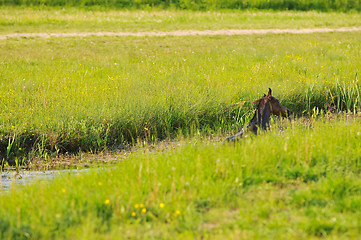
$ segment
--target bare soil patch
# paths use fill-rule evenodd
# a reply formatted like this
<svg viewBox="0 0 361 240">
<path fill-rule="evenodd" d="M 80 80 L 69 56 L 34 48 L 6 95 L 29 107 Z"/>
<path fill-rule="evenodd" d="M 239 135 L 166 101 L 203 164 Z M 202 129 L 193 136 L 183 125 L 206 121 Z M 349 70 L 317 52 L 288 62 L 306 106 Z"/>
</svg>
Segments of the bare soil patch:
<svg viewBox="0 0 361 240">
<path fill-rule="evenodd" d="M 330 28 L 288 29 L 240 29 L 218 30 L 187 30 L 165 31 L 157 31 L 135 32 L 91 32 L 57 33 L 16 33 L 6 34 L 0 35 L 0 40 L 4 40 L 8 38 L 22 38 L 35 37 L 40 38 L 63 37 L 79 37 L 102 36 L 134 36 L 138 37 L 151 36 L 192 36 L 201 35 L 199 36 L 208 35 L 242 35 L 265 34 L 305 34 L 318 33 L 341 32 L 350 32 L 361 31 L 361 27 L 344 27 L 340 28 Z"/>
</svg>

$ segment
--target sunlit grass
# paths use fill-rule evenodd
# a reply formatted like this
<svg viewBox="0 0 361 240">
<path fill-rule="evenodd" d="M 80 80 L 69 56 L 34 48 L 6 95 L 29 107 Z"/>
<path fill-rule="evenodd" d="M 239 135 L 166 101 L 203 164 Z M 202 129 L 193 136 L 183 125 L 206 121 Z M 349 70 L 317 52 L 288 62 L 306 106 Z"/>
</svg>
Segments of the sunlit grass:
<svg viewBox="0 0 361 240">
<path fill-rule="evenodd" d="M 45 158 L 64 152 L 94 152 L 117 148 L 126 143 L 145 145 L 114 166 L 92 169 L 78 175 L 66 174 L 48 182 L 37 182 L 28 186 L 12 185 L 10 192 L 2 192 L 0 198 L 0 239 L 257 239 L 356 239 L 360 236 L 361 202 L 360 162 L 361 156 L 360 87 L 359 83 L 361 32 L 300 35 L 207 36 L 173 37 L 104 37 L 39 39 L 35 38 L 11 39 L 0 42 L 0 139 L 1 159 L 14 159 L 17 164 L 29 156 L 39 155 Z M 320 26 L 337 26 L 343 22 L 352 26 L 354 14 L 288 13 L 219 13 L 159 12 L 108 12 L 110 20 L 102 20 L 108 13 L 83 11 L 72 9 L 68 16 L 63 10 L 49 10 L 36 13 L 32 10 L 6 8 L 0 10 L 3 33 L 53 27 L 51 31 L 91 30 L 86 24 L 94 23 L 94 30 L 104 29 L 127 30 L 124 20 L 134 22 L 128 29 L 147 30 L 157 20 L 167 18 L 169 13 L 177 19 L 173 22 L 181 28 L 188 28 L 200 20 L 200 28 L 217 28 L 216 20 L 230 28 L 273 27 L 282 19 L 280 27 L 316 27 L 320 18 L 336 20 L 321 22 Z M 291 121 L 271 120 L 270 131 L 262 132 L 256 137 L 247 137 L 234 144 L 221 144 L 220 138 L 238 130 L 246 123 L 253 111 L 252 101 L 260 97 L 271 86 L 274 96 L 297 115 L 309 114 L 308 118 L 299 117 Z M 152 141 L 166 138 L 173 140 L 162 142 L 167 147 L 157 148 Z M 164 25 L 153 25 L 160 30 L 174 29 L 169 22 Z M 78 22 L 74 28 L 66 24 Z M 297 23 L 290 22 L 290 18 L 295 18 Z M 49 23 L 44 19 L 49 14 Z M 112 22 L 117 27 L 109 28 Z"/>
<path fill-rule="evenodd" d="M 121 31 L 127 31 L 131 32 L 148 31 L 201 30 L 239 29 L 300 28 L 321 28 L 328 27 L 332 28 L 343 27 L 359 27 L 359 21 L 361 14 L 356 12 L 352 13 L 340 13 L 300 12 L 280 11 L 282 12 L 264 11 L 240 11 L 236 10 L 230 11 L 224 11 L 198 12 L 175 10 L 160 11 L 122 10 L 103 10 L 91 9 L 85 10 L 74 8 L 46 8 L 2 7 L 0 10 L 0 34 L 23 32 L 101 32 L 108 31 L 112 32 Z"/>
<path fill-rule="evenodd" d="M 358 74 L 360 67 L 360 33 L 344 33 L 340 34 L 291 35 L 192 37 L 179 37 L 117 38 L 103 37 L 55 39 L 14 39 L 1 42 L 0 97 L 3 107 L 0 114 L 2 155 L 22 156 L 30 151 L 42 154 L 59 152 L 96 151 L 134 141 L 140 138 L 155 140 L 175 136 L 181 132 L 186 135 L 200 130 L 209 134 L 239 129 L 249 117 L 252 107 L 250 102 L 260 97 L 271 86 L 276 97 L 296 114 L 337 108 L 341 110 L 354 112 L 360 109 Z"/>
<path fill-rule="evenodd" d="M 360 235 L 360 186 L 361 130 L 359 118 L 342 116 L 333 121 L 323 118 L 284 123 L 288 128 L 281 132 L 275 124 L 270 131 L 253 138 L 246 138 L 235 144 L 224 145 L 197 137 L 189 139 L 178 139 L 177 149 L 162 152 L 149 152 L 146 148 L 112 168 L 99 168 L 78 176 L 66 175 L 48 183 L 40 182 L 24 188 L 13 188 L 11 192 L 0 197 L 0 222 L 0 232 L 2 239 L 49 239 L 66 239 L 75 237 L 85 239 L 128 238 L 198 238 L 202 236 L 210 238 L 232 238 L 236 236 L 244 236 L 254 239 L 273 239 L 277 237 L 310 239 L 327 236 L 336 239 L 353 239 Z"/>
</svg>

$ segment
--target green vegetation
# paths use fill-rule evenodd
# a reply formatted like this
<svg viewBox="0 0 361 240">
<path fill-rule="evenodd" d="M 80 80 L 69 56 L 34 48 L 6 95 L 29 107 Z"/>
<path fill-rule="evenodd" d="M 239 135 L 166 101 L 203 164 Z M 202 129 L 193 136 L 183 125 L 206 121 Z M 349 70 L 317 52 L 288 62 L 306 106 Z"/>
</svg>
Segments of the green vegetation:
<svg viewBox="0 0 361 240">
<path fill-rule="evenodd" d="M 360 107 L 360 88 L 357 75 L 360 68 L 360 32 L 336 34 L 242 36 L 186 37 L 126 37 L 27 39 L 10 39 L 0 42 L 0 98 L 3 108 L 0 114 L 1 133 L 0 147 L 4 158 L 22 157 L 31 154 L 46 155 L 61 152 L 98 151 L 142 138 L 153 140 L 162 139 L 196 132 L 213 133 L 239 129 L 249 117 L 253 108 L 250 102 L 258 98 L 270 87 L 283 104 L 297 114 L 323 110 L 332 107 L 355 113 Z"/>
<path fill-rule="evenodd" d="M 359 118 L 346 118 L 342 116 L 335 120 L 331 120 L 324 118 L 293 122 L 282 132 L 274 124 L 272 130 L 253 138 L 246 138 L 237 144 L 223 145 L 200 136 L 190 139 L 178 139 L 176 148 L 172 150 L 170 142 L 169 150 L 164 153 L 143 149 L 112 168 L 99 168 L 78 176 L 62 176 L 49 183 L 42 182 L 23 188 L 14 188 L 11 192 L 0 197 L 0 239 L 178 239 L 234 239 L 238 238 L 261 239 L 318 239 L 322 237 L 329 239 L 356 239 L 360 236 L 361 226 L 361 184 L 360 178 L 361 164 L 361 127 Z"/>
<path fill-rule="evenodd" d="M 271 0 L 255 0 L 251 1 L 247 0 L 1 0 L 0 5 L 41 6 L 66 6 L 87 7 L 96 6 L 104 8 L 120 8 L 141 9 L 153 7 L 164 8 L 173 8 L 195 10 L 206 10 L 229 9 L 257 9 L 280 10 L 298 10 L 307 11 L 311 10 L 326 11 L 348 11 L 353 10 L 360 11 L 361 7 L 360 0 Z"/>
<path fill-rule="evenodd" d="M 92 169 L 80 175 L 62 175 L 49 182 L 38 182 L 29 186 L 13 186 L 8 193 L 0 192 L 0 239 L 239 239 L 357 239 L 361 234 L 361 136 L 359 71 L 361 67 L 361 32 L 298 35 L 278 34 L 239 36 L 129 37 L 10 38 L 0 41 L 0 157 L 18 164 L 35 156 L 49 157 L 64 152 L 96 152 L 117 148 L 126 143 L 146 145 L 111 167 Z M 173 24 L 182 29 L 190 29 L 199 21 L 199 29 L 223 29 L 222 24 L 234 28 L 280 28 L 357 26 L 359 14 L 267 12 L 204 13 L 175 11 L 92 12 L 71 8 L 69 12 L 53 9 L 42 10 L 11 8 L 0 9 L 0 27 L 2 34 L 50 29 L 54 32 L 100 31 L 120 31 L 175 30 Z M 270 132 L 261 132 L 257 137 L 246 137 L 236 144 L 221 144 L 219 138 L 239 130 L 249 119 L 254 109 L 250 101 L 258 99 L 270 86 L 274 95 L 297 115 L 307 114 L 307 118 L 298 117 L 293 121 L 272 119 Z M 167 19 L 167 15 L 175 19 L 152 27 L 155 19 Z M 165 149 L 156 145 L 159 139 L 164 139 Z M 109 13 L 109 20 L 101 20 Z"/>
<path fill-rule="evenodd" d="M 5 7 L 0 10 L 0 30 L 1 34 L 21 32 L 101 32 L 108 31 L 112 32 L 121 31 L 135 32 L 144 31 L 167 31 L 195 29 L 200 30 L 237 29 L 302 28 L 317 28 L 328 27 L 332 28 L 343 27 L 359 27 L 360 13 L 333 13 L 303 12 L 237 11 L 215 12 L 196 12 L 175 10 L 161 11 L 142 11 L 138 10 L 130 11 L 125 10 L 121 11 L 111 10 L 102 11 L 94 9 L 90 10 L 86 10 L 75 8 L 66 8 L 62 9 L 52 8 L 38 9 L 14 7 Z"/>
</svg>

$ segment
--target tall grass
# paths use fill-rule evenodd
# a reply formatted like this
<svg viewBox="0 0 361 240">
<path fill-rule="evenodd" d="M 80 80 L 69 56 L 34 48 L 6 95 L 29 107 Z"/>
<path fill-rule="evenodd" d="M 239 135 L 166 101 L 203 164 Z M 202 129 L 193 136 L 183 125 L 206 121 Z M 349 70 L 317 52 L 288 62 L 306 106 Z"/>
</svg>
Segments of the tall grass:
<svg viewBox="0 0 361 240">
<path fill-rule="evenodd" d="M 151 140 L 173 137 L 181 133 L 186 135 L 201 131 L 209 134 L 236 131 L 246 122 L 253 108 L 250 102 L 258 98 L 270 87 L 281 102 L 296 114 L 309 113 L 315 108 L 327 110 L 330 106 L 336 106 L 340 110 L 359 111 L 359 84 L 355 75 L 360 68 L 358 50 L 361 46 L 359 40 L 359 33 L 341 34 L 289 35 L 203 37 L 102 38 L 64 39 L 36 39 L 8 40 L 1 43 L 1 71 L 0 98 L 2 102 L 0 144 L 2 157 L 23 157 L 29 154 L 55 154 L 60 152 L 99 151 L 135 141 L 139 138 Z"/>
<path fill-rule="evenodd" d="M 111 168 L 95 169 L 79 176 L 65 175 L 49 183 L 39 182 L 31 186 L 21 187 L 14 186 L 10 193 L 0 196 L 0 239 L 109 239 L 130 238 L 134 239 L 171 238 L 191 239 L 198 238 L 236 238 L 240 236 L 256 239 L 274 239 L 280 236 L 295 239 L 317 239 L 324 236 L 333 239 L 356 239 L 360 233 L 360 207 L 361 133 L 360 120 L 354 117 L 347 119 L 343 115 L 335 120 L 317 119 L 293 121 L 282 132 L 276 125 L 272 125 L 271 131 L 253 138 L 246 138 L 236 144 L 224 145 L 197 137 L 190 139 L 178 139 L 176 148 L 172 150 L 171 143 L 167 152 L 148 151 L 144 149 Z"/>
<path fill-rule="evenodd" d="M 298 10 L 305 11 L 309 10 L 328 11 L 348 11 L 353 10 L 360 11 L 361 9 L 359 0 L 284 0 L 255 0 L 251 1 L 245 0 L 141 0 L 137 1 L 131 0 L 40 0 L 1 0 L 0 4 L 3 5 L 47 6 L 78 6 L 83 7 L 96 6 L 100 6 L 108 8 L 145 8 L 149 7 L 168 8 L 174 8 L 196 10 L 234 9 L 260 9 L 283 10 Z"/>
<path fill-rule="evenodd" d="M 341 85 L 337 78 L 335 85 L 334 91 L 330 93 L 333 99 L 334 99 L 335 107 L 340 110 L 342 111 L 343 110 L 349 112 L 355 113 L 359 111 L 361 106 L 360 99 L 360 88 L 358 82 L 358 77 L 356 72 L 355 79 L 355 80 L 349 84 L 343 83 Z"/>
</svg>

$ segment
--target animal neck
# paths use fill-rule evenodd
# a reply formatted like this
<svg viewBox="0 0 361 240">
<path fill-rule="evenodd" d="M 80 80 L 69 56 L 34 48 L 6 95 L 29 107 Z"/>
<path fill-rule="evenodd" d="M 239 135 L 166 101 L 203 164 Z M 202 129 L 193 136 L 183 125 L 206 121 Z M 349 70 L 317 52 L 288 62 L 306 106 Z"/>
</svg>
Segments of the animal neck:
<svg viewBox="0 0 361 240">
<path fill-rule="evenodd" d="M 261 126 L 262 128 L 262 129 L 266 130 L 268 123 L 269 125 L 270 111 L 270 105 L 271 104 L 267 103 L 263 106 L 263 109 L 261 109 L 261 104 L 259 104 L 250 122 L 247 126 L 254 125 Z"/>
</svg>

